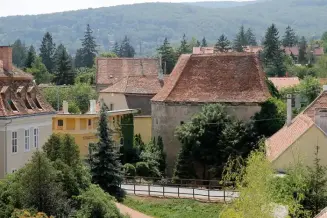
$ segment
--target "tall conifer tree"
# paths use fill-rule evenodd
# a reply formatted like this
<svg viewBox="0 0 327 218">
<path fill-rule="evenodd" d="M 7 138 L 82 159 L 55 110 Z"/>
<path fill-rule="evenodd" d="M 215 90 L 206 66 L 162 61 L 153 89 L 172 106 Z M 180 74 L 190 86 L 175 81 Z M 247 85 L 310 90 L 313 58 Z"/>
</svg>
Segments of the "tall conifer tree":
<svg viewBox="0 0 327 218">
<path fill-rule="evenodd" d="M 54 55 L 56 48 L 56 46 L 54 42 L 53 41 L 52 35 L 48 32 L 43 37 L 40 49 L 40 56 L 42 59 L 43 64 L 44 64 L 49 72 L 52 73 L 54 69 L 54 64 L 55 60 L 54 59 Z"/>
<path fill-rule="evenodd" d="M 300 41 L 299 46 L 299 51 L 298 62 L 301 64 L 307 64 L 308 60 L 307 59 L 307 42 L 304 36 L 303 36 Z"/>
<path fill-rule="evenodd" d="M 207 41 L 205 37 L 204 36 L 201 43 L 201 47 L 207 47 L 208 46 Z"/>
<path fill-rule="evenodd" d="M 179 55 L 191 53 L 191 50 L 189 44 L 188 44 L 186 35 L 184 34 L 181 41 L 180 48 L 179 46 L 178 53 Z"/>
<path fill-rule="evenodd" d="M 25 63 L 25 67 L 27 68 L 31 68 L 36 58 L 36 53 L 35 48 L 31 45 L 28 51 L 27 56 Z"/>
<path fill-rule="evenodd" d="M 124 39 L 122 42 L 120 47 L 119 54 L 118 56 L 123 57 L 131 58 L 134 57 L 135 53 L 135 49 L 134 48 L 130 43 L 130 40 L 126 35 Z"/>
<path fill-rule="evenodd" d="M 216 51 L 221 53 L 224 52 L 228 52 L 228 51 L 230 48 L 230 42 L 224 34 L 222 34 L 219 38 L 216 44 L 215 45 L 215 49 Z"/>
<path fill-rule="evenodd" d="M 297 43 L 297 38 L 295 33 L 293 29 L 289 26 L 286 29 L 284 37 L 283 35 L 282 45 L 285 47 L 292 47 L 296 45 Z"/>
<path fill-rule="evenodd" d="M 90 68 L 93 66 L 95 57 L 96 57 L 97 51 L 97 45 L 95 39 L 94 35 L 93 37 L 93 32 L 89 24 L 87 24 L 87 27 L 85 32 L 84 39 L 82 39 L 82 43 L 83 63 L 83 67 L 87 67 Z"/>
<path fill-rule="evenodd" d="M 166 73 L 170 74 L 172 71 L 175 65 L 177 60 L 176 55 L 174 50 L 171 46 L 167 38 L 166 37 L 162 45 L 157 49 L 159 54 L 161 55 L 162 61 L 162 68 L 164 73 Z"/>
<path fill-rule="evenodd" d="M 55 81 L 57 85 L 68 84 L 73 84 L 74 82 L 74 74 L 72 70 L 72 66 L 71 59 L 67 52 L 65 47 L 61 44 L 60 44 L 57 49 L 55 55 Z"/>
<path fill-rule="evenodd" d="M 251 28 L 248 28 L 245 34 L 248 45 L 253 46 L 257 46 L 257 43 L 256 38 Z"/>
</svg>

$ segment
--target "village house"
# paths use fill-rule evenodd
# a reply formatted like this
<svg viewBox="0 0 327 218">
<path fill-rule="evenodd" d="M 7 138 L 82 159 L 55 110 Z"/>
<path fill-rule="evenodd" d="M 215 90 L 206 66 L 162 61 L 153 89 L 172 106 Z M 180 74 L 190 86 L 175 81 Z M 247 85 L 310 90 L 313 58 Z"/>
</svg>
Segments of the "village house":
<svg viewBox="0 0 327 218">
<path fill-rule="evenodd" d="M 298 77 L 269 77 L 268 79 L 272 82 L 277 89 L 279 91 L 285 88 L 288 88 L 296 86 L 300 84 L 300 81 Z"/>
<path fill-rule="evenodd" d="M 215 48 L 213 47 L 193 47 L 193 54 L 211 54 L 216 53 Z M 244 46 L 244 52 L 251 53 L 259 54 L 262 50 L 263 52 L 263 47 L 261 46 Z M 232 52 L 232 49 L 230 49 L 229 52 Z"/>
<path fill-rule="evenodd" d="M 154 75 L 158 75 L 160 68 L 160 60 L 153 58 L 97 58 L 96 87 L 98 93 L 102 90 L 107 88 L 112 85 L 124 78 L 128 76 Z"/>
<path fill-rule="evenodd" d="M 299 47 L 297 46 L 293 46 L 295 47 L 282 47 L 282 48 L 285 52 L 288 55 L 292 55 L 296 58 L 298 58 L 299 54 Z M 320 57 L 320 56 L 324 55 L 324 48 L 319 46 L 317 46 L 311 49 L 309 47 L 307 53 L 312 53 L 312 55 L 316 57 Z"/>
<path fill-rule="evenodd" d="M 190 120 L 193 115 L 201 110 L 203 105 L 213 103 L 221 103 L 225 105 L 227 112 L 241 120 L 249 120 L 255 113 L 261 110 L 260 104 L 268 99 L 270 95 L 266 82 L 264 73 L 257 55 L 250 53 L 220 53 L 222 54 L 190 55 L 182 55 L 179 59 L 173 71 L 170 75 L 165 85 L 151 101 L 152 109 L 152 133 L 154 137 L 162 136 L 167 156 L 168 173 L 171 175 L 176 159 L 178 153 L 181 147 L 180 143 L 174 135 L 176 127 Z"/>
<path fill-rule="evenodd" d="M 76 143 L 79 147 L 81 156 L 85 157 L 89 154 L 90 144 L 98 142 L 97 129 L 98 129 L 99 115 L 100 109 L 99 104 L 96 103 L 96 100 L 90 100 L 90 109 L 87 113 L 83 114 L 73 114 L 68 112 L 68 102 L 66 101 L 63 102 L 63 110 L 58 113 L 53 117 L 52 122 L 52 128 L 54 133 L 65 134 L 69 134 L 74 137 Z M 112 138 L 114 142 L 117 147 L 124 144 L 124 138 L 121 133 L 120 128 L 121 122 L 124 115 L 131 114 L 135 114 L 139 111 L 131 109 L 126 109 L 124 110 L 119 110 L 107 111 L 108 119 L 108 125 L 112 132 Z"/>
<path fill-rule="evenodd" d="M 318 157 L 321 159 L 321 163 L 327 166 L 327 160 L 325 157 L 327 153 L 327 90 L 327 86 L 324 86 L 323 92 L 301 113 L 293 119 L 292 118 L 291 96 L 288 96 L 287 105 L 287 121 L 285 126 L 280 130 L 268 139 L 266 141 L 267 153 L 267 157 L 272 163 L 275 169 L 280 172 L 284 172 L 288 167 L 299 162 L 303 163 L 308 166 L 313 166 L 315 156 L 316 148 L 319 147 Z"/>
<path fill-rule="evenodd" d="M 0 178 L 4 178 L 6 174 L 14 172 L 25 165 L 28 160 L 32 157 L 33 152 L 42 147 L 52 133 L 52 118 L 55 112 L 51 106 L 43 98 L 34 82 L 32 76 L 14 67 L 12 63 L 12 47 L 0 46 L 0 161 Z"/>
</svg>

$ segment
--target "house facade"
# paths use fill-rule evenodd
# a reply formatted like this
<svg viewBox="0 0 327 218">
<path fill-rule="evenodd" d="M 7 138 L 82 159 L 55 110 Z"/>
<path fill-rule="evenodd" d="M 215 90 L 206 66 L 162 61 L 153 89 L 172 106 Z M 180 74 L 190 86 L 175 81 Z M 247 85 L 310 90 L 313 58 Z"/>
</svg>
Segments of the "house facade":
<svg viewBox="0 0 327 218">
<path fill-rule="evenodd" d="M 327 88 L 325 85 L 323 92 L 300 114 L 293 119 L 292 118 L 291 99 L 288 99 L 287 109 L 288 107 L 288 118 L 284 127 L 268 139 L 266 141 L 267 153 L 267 157 L 272 163 L 275 169 L 281 172 L 283 172 L 290 166 L 298 163 L 299 162 L 303 163 L 308 166 L 313 166 L 317 147 L 319 147 L 318 157 L 321 159 L 321 163 L 327 166 L 327 161 L 325 157 L 327 153 Z"/>
<path fill-rule="evenodd" d="M 255 113 L 260 111 L 260 104 L 268 99 L 270 95 L 258 57 L 254 54 L 248 53 L 223 53 L 225 54 L 193 55 L 182 55 L 179 59 L 173 71 L 170 75 L 165 85 L 151 101 L 152 109 L 152 133 L 154 137 L 162 136 L 167 156 L 168 173 L 171 174 L 176 160 L 177 155 L 181 147 L 180 143 L 174 135 L 176 127 L 190 120 L 193 115 L 200 111 L 203 105 L 213 103 L 221 103 L 225 105 L 228 113 L 235 116 L 241 120 L 249 120 Z"/>
<path fill-rule="evenodd" d="M 56 112 L 53 109 L 45 100 L 40 93 L 31 75 L 24 72 L 16 68 L 12 64 L 12 47 L 0 46 L 0 158 L 0 178 L 4 178 L 6 174 L 14 172 L 25 165 L 28 160 L 32 157 L 34 151 L 42 147 L 52 133 L 52 118 Z"/>
<path fill-rule="evenodd" d="M 70 114 L 68 111 L 68 103 L 64 100 L 63 107 L 63 111 L 55 115 L 52 120 L 52 129 L 54 133 L 65 134 L 69 134 L 73 136 L 77 145 L 79 146 L 81 156 L 86 157 L 89 153 L 89 145 L 92 143 L 96 143 L 98 140 L 97 132 L 99 119 L 99 106 L 98 108 L 95 100 L 90 100 L 90 111 L 85 114 Z M 127 114 L 134 114 L 138 112 L 137 110 L 124 109 L 126 110 L 113 110 L 107 111 L 108 117 L 108 125 L 112 132 L 112 138 L 114 142 L 119 146 L 122 142 L 122 136 L 120 130 L 121 121 L 123 116 Z"/>
</svg>

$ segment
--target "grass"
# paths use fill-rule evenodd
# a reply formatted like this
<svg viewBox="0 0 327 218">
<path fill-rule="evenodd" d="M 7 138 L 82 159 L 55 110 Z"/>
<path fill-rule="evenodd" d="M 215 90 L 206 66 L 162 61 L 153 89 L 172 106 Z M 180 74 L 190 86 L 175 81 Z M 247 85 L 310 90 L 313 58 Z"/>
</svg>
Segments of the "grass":
<svg viewBox="0 0 327 218">
<path fill-rule="evenodd" d="M 221 210 L 221 204 L 217 203 L 203 203 L 195 200 L 183 199 L 166 199 L 145 197 L 129 196 L 124 200 L 123 204 L 131 208 L 141 212 L 147 215 L 152 216 L 158 218 L 200 218 L 198 217 L 209 218 L 218 217 Z"/>
</svg>

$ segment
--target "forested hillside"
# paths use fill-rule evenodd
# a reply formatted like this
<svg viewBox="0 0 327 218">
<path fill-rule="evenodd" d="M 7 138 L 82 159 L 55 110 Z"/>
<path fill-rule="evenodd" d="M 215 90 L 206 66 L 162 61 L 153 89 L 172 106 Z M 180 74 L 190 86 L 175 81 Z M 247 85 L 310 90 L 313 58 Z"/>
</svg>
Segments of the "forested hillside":
<svg viewBox="0 0 327 218">
<path fill-rule="evenodd" d="M 141 46 L 142 55 L 151 53 L 158 45 L 162 44 L 165 36 L 173 43 L 179 42 L 184 32 L 189 39 L 194 36 L 200 40 L 204 35 L 210 43 L 214 43 L 223 32 L 229 39 L 233 39 L 241 24 L 253 29 L 260 40 L 269 25 L 274 22 L 282 32 L 287 25 L 291 25 L 299 35 L 320 37 L 327 28 L 326 20 L 327 16 L 327 0 L 275 0 L 264 2 L 260 2 L 239 7 L 225 8 L 205 8 L 186 4 L 154 3 L 127 5 L 104 8 L 83 10 L 32 16 L 16 16 L 0 18 L 0 44 L 12 43 L 18 38 L 22 39 L 27 45 L 32 44 L 39 48 L 42 37 L 46 31 L 51 32 L 56 43 L 63 43 L 73 55 L 78 47 L 87 23 L 91 25 L 98 44 L 102 50 L 106 50 L 115 41 L 122 40 L 124 36 L 128 35 L 136 50 L 137 55 L 139 55 Z"/>
</svg>

